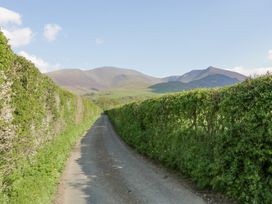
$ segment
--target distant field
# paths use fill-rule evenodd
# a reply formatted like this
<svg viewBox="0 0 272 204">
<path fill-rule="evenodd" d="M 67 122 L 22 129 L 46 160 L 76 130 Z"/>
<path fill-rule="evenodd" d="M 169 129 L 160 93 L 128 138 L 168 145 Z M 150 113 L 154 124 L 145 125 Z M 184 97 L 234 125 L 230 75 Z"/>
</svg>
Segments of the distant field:
<svg viewBox="0 0 272 204">
<path fill-rule="evenodd" d="M 163 95 L 156 93 L 152 92 L 148 89 L 136 89 L 132 90 L 124 89 L 113 89 L 109 90 L 105 90 L 88 94 L 86 94 L 91 100 L 105 110 L 120 106 L 131 102 L 140 101 L 151 98 L 157 97 Z"/>
<path fill-rule="evenodd" d="M 110 89 L 108 90 L 103 90 L 99 92 L 95 93 L 91 93 L 90 95 L 93 95 L 95 97 L 99 97 L 104 96 L 112 98 L 117 98 L 131 96 L 157 96 L 162 94 L 158 94 L 153 92 L 152 93 L 150 89 L 116 89 Z"/>
</svg>

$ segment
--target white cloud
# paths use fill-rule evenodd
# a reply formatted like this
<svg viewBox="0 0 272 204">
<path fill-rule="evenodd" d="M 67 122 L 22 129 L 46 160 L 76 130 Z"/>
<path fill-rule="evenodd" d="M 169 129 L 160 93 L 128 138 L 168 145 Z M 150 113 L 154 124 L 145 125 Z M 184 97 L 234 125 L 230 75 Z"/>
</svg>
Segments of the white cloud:
<svg viewBox="0 0 272 204">
<path fill-rule="evenodd" d="M 236 67 L 235 67 L 231 69 L 230 70 L 230 71 L 234 71 L 245 75 L 248 76 L 253 76 L 266 74 L 268 72 L 272 73 L 272 67 L 267 67 L 251 68 L 246 68 L 242 66 L 238 66 Z"/>
<path fill-rule="evenodd" d="M 62 29 L 59 25 L 55 24 L 48 24 L 44 26 L 44 36 L 48 41 L 52 41 L 56 40 L 58 34 Z"/>
<path fill-rule="evenodd" d="M 103 44 L 105 42 L 104 39 L 100 38 L 96 38 L 95 43 L 98 45 Z"/>
<path fill-rule="evenodd" d="M 4 29 L 2 30 L 4 34 L 9 40 L 9 44 L 13 47 L 18 47 L 26 45 L 30 43 L 33 37 L 33 34 L 31 29 L 29 28 L 17 28 L 10 30 Z"/>
<path fill-rule="evenodd" d="M 12 11 L 2 7 L 0 7 L 0 25 L 4 25 L 9 23 L 18 24 L 16 25 L 21 25 L 22 23 L 21 17 L 19 13 Z"/>
<path fill-rule="evenodd" d="M 268 59 L 271 60 L 272 60 L 272 50 L 269 50 L 268 53 Z"/>
<path fill-rule="evenodd" d="M 29 60 L 33 63 L 34 63 L 37 68 L 39 68 L 39 70 L 43 73 L 48 71 L 49 67 L 49 63 L 48 63 L 41 58 L 38 57 L 34 55 L 32 55 L 24 51 L 21 51 L 17 54 L 24 57 Z"/>
<path fill-rule="evenodd" d="M 37 68 L 39 68 L 39 70 L 43 73 L 54 70 L 59 69 L 60 69 L 61 65 L 62 64 L 57 64 L 53 65 L 47 62 L 41 58 L 34 55 L 28 53 L 24 51 L 21 51 L 17 54 L 24 57 L 29 60 L 33 63 L 34 63 Z"/>
<path fill-rule="evenodd" d="M 24 46 L 30 43 L 33 37 L 33 34 L 31 29 L 26 27 L 21 28 L 17 26 L 22 24 L 22 22 L 21 15 L 18 13 L 7 9 L 2 7 L 0 7 L 0 26 L 2 26 L 2 31 L 9 41 L 9 44 L 13 47 L 17 47 Z"/>
</svg>

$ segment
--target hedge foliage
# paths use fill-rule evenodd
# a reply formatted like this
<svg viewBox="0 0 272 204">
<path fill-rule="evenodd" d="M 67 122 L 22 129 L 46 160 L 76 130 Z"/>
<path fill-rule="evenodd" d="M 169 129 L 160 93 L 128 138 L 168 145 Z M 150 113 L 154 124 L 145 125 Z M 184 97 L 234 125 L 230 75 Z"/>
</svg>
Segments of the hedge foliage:
<svg viewBox="0 0 272 204">
<path fill-rule="evenodd" d="M 162 97 L 157 99 L 152 99 L 139 103 L 128 104 L 120 108 L 112 109 L 107 112 L 117 131 L 124 140 L 141 152 L 152 158 L 160 161 L 173 168 L 177 169 L 191 177 L 201 187 L 207 187 L 223 192 L 228 196 L 244 203 L 272 203 L 272 79 L 272 75 L 268 75 L 253 79 L 249 79 L 242 83 L 231 87 L 219 89 L 200 89 Z"/>
<path fill-rule="evenodd" d="M 0 203 L 45 203 L 50 197 L 57 184 L 57 177 L 60 173 L 68 154 L 71 149 L 71 144 L 75 142 L 75 138 L 82 136 L 83 130 L 91 126 L 91 122 L 98 117 L 101 110 L 87 99 L 76 96 L 56 86 L 51 79 L 40 73 L 38 69 L 29 61 L 22 57 L 15 55 L 12 51 L 5 36 L 0 31 Z M 45 195 L 46 199 L 40 199 L 39 202 L 29 199 L 23 200 L 27 197 L 41 197 Z M 44 185 L 52 193 L 50 194 L 42 191 Z M 34 195 L 33 188 L 29 187 L 32 183 L 36 190 Z M 58 163 L 54 162 L 56 158 L 60 158 Z"/>
</svg>

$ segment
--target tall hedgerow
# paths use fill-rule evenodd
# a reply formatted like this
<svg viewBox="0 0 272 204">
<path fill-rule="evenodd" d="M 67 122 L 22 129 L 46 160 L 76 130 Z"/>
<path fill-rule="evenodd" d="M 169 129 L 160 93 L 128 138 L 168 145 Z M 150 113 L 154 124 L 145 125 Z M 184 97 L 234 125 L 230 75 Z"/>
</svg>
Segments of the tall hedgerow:
<svg viewBox="0 0 272 204">
<path fill-rule="evenodd" d="M 65 161 L 73 144 L 91 124 L 99 114 L 100 110 L 88 100 L 75 95 L 56 86 L 51 79 L 39 72 L 35 65 L 23 57 L 18 56 L 12 52 L 4 35 L 0 31 L 0 203 L 49 203 L 57 184 L 57 179 L 60 174 Z"/>
<path fill-rule="evenodd" d="M 201 187 L 208 187 L 223 192 L 228 196 L 244 203 L 272 203 L 272 86 L 272 76 L 268 74 L 254 79 L 249 79 L 244 82 L 234 86 L 220 89 L 202 89 L 184 92 L 142 102 L 129 104 L 120 108 L 109 110 L 108 114 L 116 129 L 123 139 L 133 146 L 139 151 L 176 169 L 188 175 Z"/>
</svg>

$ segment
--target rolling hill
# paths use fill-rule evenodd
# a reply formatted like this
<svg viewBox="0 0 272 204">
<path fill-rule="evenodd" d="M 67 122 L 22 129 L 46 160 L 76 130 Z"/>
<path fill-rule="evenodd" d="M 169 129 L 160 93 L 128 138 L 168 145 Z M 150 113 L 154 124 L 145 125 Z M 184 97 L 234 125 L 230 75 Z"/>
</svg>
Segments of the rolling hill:
<svg viewBox="0 0 272 204">
<path fill-rule="evenodd" d="M 118 68 L 114 67 L 99 67 L 101 68 L 90 69 L 92 70 L 69 69 L 60 70 L 51 72 L 45 74 L 55 81 L 59 85 L 73 92 L 81 94 L 89 93 L 94 91 L 112 89 L 144 89 L 154 84 L 159 83 L 164 81 L 162 79 L 150 76 L 144 74 L 134 70 Z"/>
<path fill-rule="evenodd" d="M 71 69 L 65 69 L 47 73 L 45 74 L 55 81 L 58 85 L 75 93 L 80 94 L 85 94 L 99 91 L 100 93 L 108 90 L 129 91 L 134 90 L 132 91 L 140 90 L 145 92 L 150 91 L 156 93 L 173 92 L 202 87 L 219 87 L 233 84 L 245 80 L 245 76 L 238 73 L 209 66 L 207 69 L 199 70 L 193 70 L 183 75 L 171 76 L 163 78 L 158 78 L 150 76 L 134 70 L 111 67 L 102 67 L 89 70 Z"/>
</svg>

